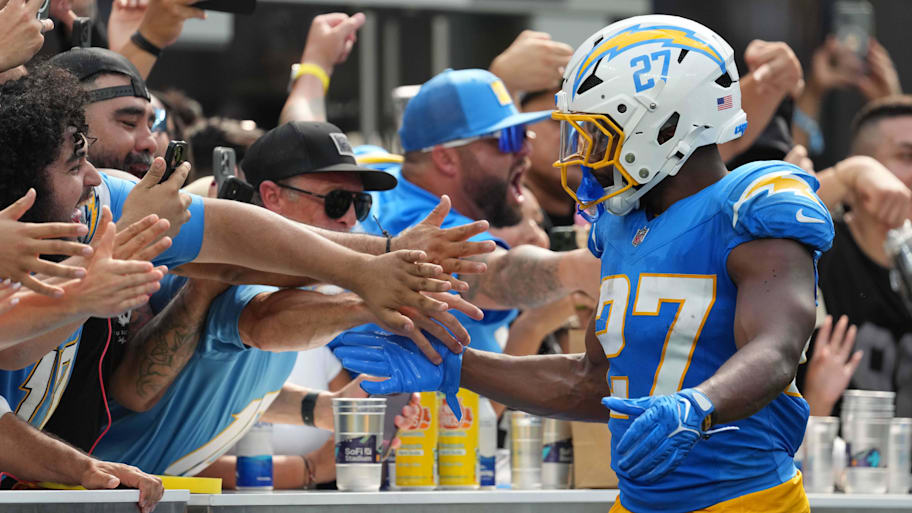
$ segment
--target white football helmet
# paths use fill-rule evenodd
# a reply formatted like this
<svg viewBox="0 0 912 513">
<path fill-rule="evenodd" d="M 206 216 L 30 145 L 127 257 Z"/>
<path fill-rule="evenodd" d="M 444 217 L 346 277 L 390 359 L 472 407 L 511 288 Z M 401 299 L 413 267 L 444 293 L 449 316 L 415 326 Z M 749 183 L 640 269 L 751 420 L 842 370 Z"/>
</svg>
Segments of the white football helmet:
<svg viewBox="0 0 912 513">
<path fill-rule="evenodd" d="M 638 205 L 638 200 L 666 176 L 673 176 L 695 149 L 701 146 L 726 142 L 741 136 L 746 128 L 746 115 L 741 109 L 741 96 L 733 50 L 721 37 L 699 23 L 681 17 L 662 15 L 648 15 L 625 19 L 599 30 L 577 49 L 564 73 L 562 89 L 555 95 L 556 109 L 552 118 L 561 121 L 561 155 L 555 166 L 562 168 L 562 186 L 585 210 L 603 202 L 607 210 L 617 215 L 625 215 Z M 594 185 L 588 175 L 578 193 L 566 185 L 567 166 L 582 165 L 584 171 L 613 166 L 613 183 L 606 187 Z"/>
</svg>

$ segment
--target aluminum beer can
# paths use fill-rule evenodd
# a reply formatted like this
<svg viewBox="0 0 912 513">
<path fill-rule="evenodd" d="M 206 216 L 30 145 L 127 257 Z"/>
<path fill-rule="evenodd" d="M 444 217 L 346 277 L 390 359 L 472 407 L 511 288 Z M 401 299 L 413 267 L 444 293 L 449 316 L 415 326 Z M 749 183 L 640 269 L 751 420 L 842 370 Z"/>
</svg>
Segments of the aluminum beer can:
<svg viewBox="0 0 912 513">
<path fill-rule="evenodd" d="M 434 489 L 438 484 L 438 475 L 437 460 L 439 404 L 436 392 L 422 392 L 420 395 L 419 414 L 409 426 L 400 428 L 398 435 L 401 442 L 400 448 L 396 451 L 395 470 L 393 484 L 396 489 L 412 489 L 427 490 Z"/>
<path fill-rule="evenodd" d="M 565 489 L 570 487 L 570 477 L 573 460 L 573 450 L 571 430 L 569 422 L 548 418 L 544 418 L 543 423 L 542 456 L 542 487 L 546 489 Z"/>
<path fill-rule="evenodd" d="M 457 396 L 462 412 L 462 419 L 458 421 L 447 404 L 443 394 L 438 395 L 439 428 L 438 455 L 439 484 L 442 489 L 478 489 L 480 484 L 479 458 L 479 434 L 478 417 L 479 395 L 466 389 L 460 389 Z"/>
<path fill-rule="evenodd" d="M 888 482 L 887 489 L 888 493 L 907 494 L 910 488 L 910 472 L 912 472 L 912 418 L 893 418 L 890 427 L 888 457 Z"/>
<path fill-rule="evenodd" d="M 272 431 L 272 424 L 257 422 L 236 444 L 237 459 L 236 464 L 236 489 L 241 490 L 273 490 Z"/>
<path fill-rule="evenodd" d="M 516 489 L 540 489 L 542 485 L 542 418 L 520 411 L 511 411 L 511 418 L 510 432 L 511 440 L 511 467 L 512 471 L 511 488 Z"/>
</svg>

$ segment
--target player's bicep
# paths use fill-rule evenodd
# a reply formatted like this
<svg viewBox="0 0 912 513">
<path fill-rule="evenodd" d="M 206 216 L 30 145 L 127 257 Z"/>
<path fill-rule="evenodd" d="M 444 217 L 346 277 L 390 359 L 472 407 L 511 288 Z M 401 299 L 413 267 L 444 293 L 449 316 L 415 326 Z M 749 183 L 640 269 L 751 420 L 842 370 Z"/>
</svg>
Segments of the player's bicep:
<svg viewBox="0 0 912 513">
<path fill-rule="evenodd" d="M 810 250 L 802 244 L 790 239 L 758 239 L 741 244 L 732 250 L 727 261 L 728 273 L 738 289 L 734 328 L 736 345 L 739 349 L 752 341 L 761 340 L 772 342 L 795 358 L 796 364 L 807 339 L 813 330 L 816 309 L 815 292 L 816 288 L 814 261 Z"/>
</svg>

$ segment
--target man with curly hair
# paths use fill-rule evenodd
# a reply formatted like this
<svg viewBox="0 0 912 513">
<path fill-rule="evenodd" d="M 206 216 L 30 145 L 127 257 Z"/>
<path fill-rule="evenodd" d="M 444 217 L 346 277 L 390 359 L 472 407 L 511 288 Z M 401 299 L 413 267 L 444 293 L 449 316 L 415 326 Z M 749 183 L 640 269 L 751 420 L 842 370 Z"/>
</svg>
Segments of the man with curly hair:
<svg viewBox="0 0 912 513">
<path fill-rule="evenodd" d="M 9 205 L 31 188 L 37 191 L 37 202 L 26 215 L 31 222 L 62 221 L 72 219 L 76 205 L 85 201 L 101 180 L 99 174 L 85 159 L 88 142 L 84 135 L 85 121 L 82 107 L 86 97 L 71 74 L 52 68 L 44 68 L 23 79 L 0 87 L 0 136 L 4 149 L 0 154 L 0 204 Z M 0 454 L 0 471 L 11 473 L 21 479 L 76 484 L 91 488 L 114 488 L 121 484 L 140 489 L 139 507 L 144 512 L 151 511 L 162 496 L 163 488 L 159 479 L 126 465 L 99 461 L 58 440 L 41 433 L 25 422 L 42 415 L 43 400 L 37 401 L 28 390 L 12 393 L 9 389 L 32 383 L 31 377 L 48 371 L 36 365 L 33 373 L 22 374 L 30 369 L 0 372 Z M 95 253 L 86 266 L 88 274 L 74 286 L 65 286 L 66 296 L 53 303 L 47 303 L 47 298 L 38 298 L 37 302 L 26 299 L 14 315 L 32 330 L 37 330 L 35 313 L 41 316 L 42 325 L 55 319 L 66 320 L 58 315 L 62 311 L 73 310 L 74 302 L 82 303 L 77 315 L 117 315 L 113 311 L 101 309 L 86 292 L 85 285 L 96 282 L 99 267 L 94 265 L 106 250 L 94 245 Z M 142 295 L 155 290 L 162 273 L 139 272 L 146 280 Z M 61 346 L 60 355 L 75 353 L 76 340 L 68 340 Z M 102 237 L 110 250 L 113 239 L 112 226 L 99 228 L 110 233 Z M 6 398 L 18 401 L 15 410 L 8 405 Z M 9 314 L 0 320 L 6 328 Z M 62 375 L 66 366 L 59 366 Z"/>
</svg>

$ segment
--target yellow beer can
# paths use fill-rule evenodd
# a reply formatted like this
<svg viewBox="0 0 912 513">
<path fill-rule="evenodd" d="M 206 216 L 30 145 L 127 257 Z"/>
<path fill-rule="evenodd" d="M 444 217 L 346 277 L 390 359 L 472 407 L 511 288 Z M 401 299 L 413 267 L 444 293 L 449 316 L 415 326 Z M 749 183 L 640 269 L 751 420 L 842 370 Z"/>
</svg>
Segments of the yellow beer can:
<svg viewBox="0 0 912 513">
<path fill-rule="evenodd" d="M 457 396 L 462 412 L 462 418 L 458 421 L 447 404 L 443 394 L 438 394 L 439 424 L 438 458 L 440 487 L 448 489 L 479 489 L 479 434 L 478 417 L 479 395 L 466 389 L 460 389 Z"/>
<path fill-rule="evenodd" d="M 422 392 L 420 396 L 419 413 L 417 417 L 412 418 L 409 426 L 400 428 L 398 435 L 401 441 L 401 446 L 396 452 L 394 485 L 396 489 L 407 489 L 428 490 L 436 488 L 438 484 L 437 449 L 438 441 L 438 410 L 439 404 L 436 392 Z"/>
</svg>

